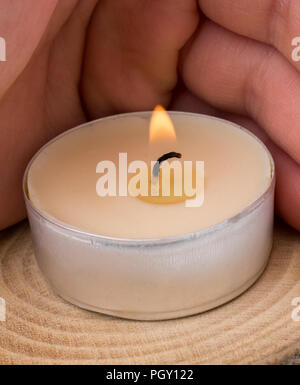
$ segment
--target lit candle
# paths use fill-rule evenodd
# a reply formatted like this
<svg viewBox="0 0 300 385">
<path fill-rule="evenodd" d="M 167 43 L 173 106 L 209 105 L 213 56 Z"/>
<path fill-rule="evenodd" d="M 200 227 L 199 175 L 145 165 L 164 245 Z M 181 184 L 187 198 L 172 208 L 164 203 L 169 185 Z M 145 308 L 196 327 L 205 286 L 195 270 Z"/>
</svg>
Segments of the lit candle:
<svg viewBox="0 0 300 385">
<path fill-rule="evenodd" d="M 118 180 L 119 153 L 128 153 L 128 165 L 131 161 L 149 159 L 148 142 L 149 120 L 137 115 L 105 120 L 69 132 L 48 146 L 34 160 L 28 173 L 28 189 L 30 200 L 38 209 L 67 224 L 92 233 L 121 238 L 153 238 L 177 235 L 199 230 L 218 223 L 237 214 L 257 199 L 270 185 L 272 171 L 269 156 L 261 144 L 254 137 L 232 125 L 216 119 L 201 118 L 191 115 L 173 114 L 172 118 L 176 128 L 177 138 L 168 147 L 167 134 L 163 135 L 162 144 L 150 147 L 151 158 L 154 162 L 158 157 L 169 151 L 179 151 L 187 161 L 205 161 L 205 200 L 201 207 L 187 209 L 183 203 L 175 205 L 150 205 L 129 195 L 125 197 L 115 196 L 98 197 L 95 187 L 97 180 L 101 175 L 97 175 L 95 171 L 99 161 L 106 160 L 113 161 L 117 167 L 116 175 Z M 128 183 L 132 175 L 128 174 Z"/>
<path fill-rule="evenodd" d="M 31 161 L 24 178 L 25 198 L 38 262 L 56 291 L 66 299 L 85 308 L 123 317 L 142 319 L 165 319 L 195 313 L 218 305 L 234 297 L 250 286 L 262 272 L 267 262 L 272 243 L 274 180 L 274 168 L 272 158 L 263 144 L 251 134 L 230 122 L 202 115 L 172 112 L 168 115 L 159 108 L 161 120 L 153 116 L 149 142 L 150 113 L 132 113 L 101 119 L 66 132 L 45 146 Z M 176 160 L 193 162 L 192 175 L 197 161 L 205 162 L 204 200 L 200 206 L 189 207 L 185 203 L 192 198 L 182 194 L 178 197 L 147 197 L 129 195 L 135 174 L 130 165 L 137 160 L 155 162 L 162 156 L 174 151 Z M 99 166 L 101 161 L 113 162 L 117 169 L 107 179 L 107 183 L 117 196 L 99 196 L 97 186 L 107 188 L 106 184 L 99 180 L 105 173 L 103 164 Z M 171 178 L 171 187 L 176 187 L 175 179 Z M 115 183 L 109 179 L 115 174 Z"/>
<path fill-rule="evenodd" d="M 146 170 L 141 176 L 141 183 L 147 184 L 145 190 L 146 195 L 140 193 L 137 197 L 147 203 L 160 204 L 172 204 L 185 202 L 190 198 L 194 197 L 197 192 L 192 186 L 201 183 L 199 190 L 202 188 L 204 194 L 204 174 L 202 180 L 197 180 L 197 174 L 195 168 L 190 169 L 191 186 L 192 194 L 189 196 L 186 195 L 186 190 L 184 185 L 185 177 L 187 178 L 188 171 L 186 171 L 178 161 L 174 162 L 166 168 L 164 162 L 170 159 L 181 159 L 183 154 L 174 151 L 178 146 L 174 125 L 168 114 L 163 107 L 157 106 L 152 115 L 150 123 L 149 136 L 149 160 Z M 155 162 L 152 160 L 158 158 Z M 132 179 L 137 177 L 135 175 Z"/>
</svg>

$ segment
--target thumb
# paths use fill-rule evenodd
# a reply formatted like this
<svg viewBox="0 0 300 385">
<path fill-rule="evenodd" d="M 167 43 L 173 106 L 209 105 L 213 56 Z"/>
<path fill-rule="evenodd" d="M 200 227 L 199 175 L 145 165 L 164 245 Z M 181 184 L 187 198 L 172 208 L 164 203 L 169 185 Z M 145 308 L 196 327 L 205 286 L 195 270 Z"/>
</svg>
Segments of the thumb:
<svg viewBox="0 0 300 385">
<path fill-rule="evenodd" d="M 105 0 L 98 3 L 87 36 L 87 46 L 83 70 L 82 85 L 82 95 L 88 114 L 93 118 L 117 112 L 136 110 L 151 109 L 156 103 L 168 104 L 177 81 L 177 65 L 179 52 L 197 28 L 199 15 L 196 0 L 121 0 Z"/>
</svg>

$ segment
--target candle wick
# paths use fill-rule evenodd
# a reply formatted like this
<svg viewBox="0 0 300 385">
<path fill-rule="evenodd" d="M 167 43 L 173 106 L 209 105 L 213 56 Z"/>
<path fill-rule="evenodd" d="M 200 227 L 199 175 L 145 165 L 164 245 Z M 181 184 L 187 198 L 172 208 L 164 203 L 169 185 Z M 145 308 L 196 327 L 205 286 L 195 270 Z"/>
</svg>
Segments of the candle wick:
<svg viewBox="0 0 300 385">
<path fill-rule="evenodd" d="M 154 177 L 158 177 L 159 176 L 159 172 L 161 163 L 171 158 L 176 158 L 180 159 L 182 158 L 182 154 L 175 152 L 170 152 L 168 153 L 163 155 L 159 158 L 158 159 L 153 168 L 153 175 Z"/>
</svg>

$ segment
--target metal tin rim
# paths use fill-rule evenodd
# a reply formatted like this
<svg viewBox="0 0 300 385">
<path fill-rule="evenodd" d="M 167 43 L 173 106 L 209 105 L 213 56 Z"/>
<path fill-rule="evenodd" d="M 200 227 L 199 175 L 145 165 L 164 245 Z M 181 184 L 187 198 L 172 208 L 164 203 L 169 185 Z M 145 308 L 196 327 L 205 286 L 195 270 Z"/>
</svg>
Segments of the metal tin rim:
<svg viewBox="0 0 300 385">
<path fill-rule="evenodd" d="M 76 227 L 60 221 L 47 213 L 36 208 L 30 200 L 27 194 L 27 178 L 30 167 L 34 161 L 44 149 L 64 136 L 72 132 L 80 129 L 88 125 L 107 120 L 123 118 L 134 115 L 138 116 L 152 113 L 152 111 L 143 111 L 139 112 L 133 112 L 113 115 L 88 122 L 82 124 L 66 131 L 52 139 L 39 149 L 37 153 L 30 160 L 25 170 L 23 178 L 23 193 L 27 209 L 29 208 L 36 214 L 44 220 L 53 224 L 63 229 L 85 237 L 91 237 L 97 240 L 114 245 L 123 243 L 129 246 L 140 246 L 171 244 L 193 239 L 197 239 L 210 233 L 219 231 L 242 218 L 248 215 L 254 210 L 263 202 L 273 189 L 275 185 L 275 165 L 274 160 L 270 152 L 264 143 L 254 134 L 243 127 L 233 122 L 223 119 L 208 115 L 187 112 L 173 111 L 167 111 L 171 115 L 185 115 L 197 117 L 202 117 L 223 122 L 228 124 L 229 123 L 254 138 L 265 150 L 270 160 L 271 176 L 271 180 L 269 185 L 265 192 L 254 201 L 237 214 L 218 223 L 199 230 L 178 235 L 159 238 L 124 238 L 112 237 L 88 232 Z"/>
</svg>

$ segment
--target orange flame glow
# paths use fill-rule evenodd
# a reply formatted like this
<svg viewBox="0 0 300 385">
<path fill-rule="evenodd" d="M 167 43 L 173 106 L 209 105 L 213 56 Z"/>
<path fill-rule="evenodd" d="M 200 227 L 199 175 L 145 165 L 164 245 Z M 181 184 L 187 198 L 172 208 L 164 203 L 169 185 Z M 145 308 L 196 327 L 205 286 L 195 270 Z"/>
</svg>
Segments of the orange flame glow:
<svg viewBox="0 0 300 385">
<path fill-rule="evenodd" d="M 176 142 L 176 135 L 175 131 L 174 126 L 167 112 L 162 106 L 159 105 L 154 109 L 150 124 L 149 139 L 150 144 L 157 142 Z"/>
</svg>

